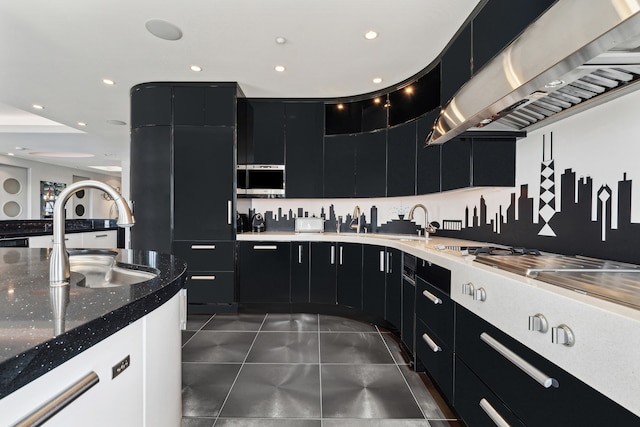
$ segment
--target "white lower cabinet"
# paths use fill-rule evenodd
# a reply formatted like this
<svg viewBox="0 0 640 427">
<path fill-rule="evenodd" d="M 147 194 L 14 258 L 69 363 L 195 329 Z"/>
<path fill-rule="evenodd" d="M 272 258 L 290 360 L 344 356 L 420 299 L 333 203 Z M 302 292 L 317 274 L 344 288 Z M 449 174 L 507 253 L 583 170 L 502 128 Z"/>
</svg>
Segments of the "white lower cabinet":
<svg viewBox="0 0 640 427">
<path fill-rule="evenodd" d="M 66 247 L 71 249 L 74 248 L 117 248 L 117 230 L 106 230 L 104 231 L 95 231 L 83 233 L 69 233 L 65 234 L 65 241 Z M 53 235 L 44 235 L 42 236 L 37 236 L 29 237 L 29 248 L 52 248 L 53 244 Z"/>
<path fill-rule="evenodd" d="M 46 425 L 54 427 L 60 426 L 89 425 L 97 427 L 138 427 L 142 426 L 173 427 L 180 425 L 181 409 L 181 369 L 179 315 L 179 294 L 146 316 L 140 319 L 8 396 L 0 401 L 0 418 L 9 425 L 14 425 L 91 373 L 97 374 L 98 382 L 49 419 Z M 127 367 L 114 377 L 114 371 L 123 366 Z"/>
</svg>

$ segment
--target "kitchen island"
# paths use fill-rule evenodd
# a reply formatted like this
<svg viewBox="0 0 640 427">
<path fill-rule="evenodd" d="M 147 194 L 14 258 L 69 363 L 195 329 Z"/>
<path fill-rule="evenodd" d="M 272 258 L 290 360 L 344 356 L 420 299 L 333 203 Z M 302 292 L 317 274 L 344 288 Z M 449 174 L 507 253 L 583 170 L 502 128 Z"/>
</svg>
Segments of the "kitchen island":
<svg viewBox="0 0 640 427">
<path fill-rule="evenodd" d="M 117 250 L 116 262 L 125 267 L 154 272 L 157 277 L 129 285 L 91 288 L 74 284 L 55 288 L 49 286 L 49 262 L 47 249 L 0 248 L 0 329 L 0 410 L 4 422 L 16 422 L 71 385 L 88 372 L 97 373 L 98 384 L 53 418 L 50 423 L 64 425 L 65 416 L 82 409 L 85 422 L 95 425 L 109 425 L 120 414 L 126 414 L 126 423 L 117 425 L 175 425 L 175 418 L 180 416 L 180 300 L 186 264 L 173 256 L 149 251 Z M 167 413 L 174 414 L 160 423 L 153 424 L 154 416 L 146 409 L 152 405 L 160 418 Z M 120 400 L 101 402 L 100 394 L 112 397 L 122 395 Z"/>
</svg>

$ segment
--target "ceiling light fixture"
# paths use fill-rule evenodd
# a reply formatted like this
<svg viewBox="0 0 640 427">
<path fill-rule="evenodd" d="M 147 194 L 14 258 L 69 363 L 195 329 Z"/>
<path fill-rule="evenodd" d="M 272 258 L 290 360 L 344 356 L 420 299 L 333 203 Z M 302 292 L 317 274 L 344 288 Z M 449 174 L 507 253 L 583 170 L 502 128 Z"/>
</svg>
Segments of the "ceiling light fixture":
<svg viewBox="0 0 640 427">
<path fill-rule="evenodd" d="M 405 93 L 408 94 L 412 94 L 413 92 L 413 88 L 411 86 L 407 86 L 404 90 Z"/>
<path fill-rule="evenodd" d="M 202 71 L 202 67 L 201 67 L 197 65 L 191 65 L 190 67 L 191 71 L 197 72 L 201 72 Z"/>
<path fill-rule="evenodd" d="M 122 167 L 120 166 L 88 166 L 91 168 L 109 172 L 120 172 L 122 171 Z"/>
<path fill-rule="evenodd" d="M 8 152 L 7 155 L 10 156 L 14 156 L 14 153 L 10 152 Z"/>
<path fill-rule="evenodd" d="M 274 67 L 275 71 L 279 72 L 283 72 L 287 69 L 283 66 L 281 65 L 277 65 Z"/>
<path fill-rule="evenodd" d="M 377 38 L 378 37 L 378 33 L 376 31 L 370 30 L 364 34 L 365 39 L 369 40 L 373 40 Z"/>
<path fill-rule="evenodd" d="M 372 101 L 376 104 L 380 104 L 381 103 L 381 99 L 380 98 L 376 98 Z"/>
<path fill-rule="evenodd" d="M 115 81 L 108 79 L 103 79 L 102 82 L 107 85 L 115 85 Z"/>
<path fill-rule="evenodd" d="M 17 146 L 16 145 L 15 150 L 22 151 L 26 150 L 28 148 Z"/>
<path fill-rule="evenodd" d="M 111 119 L 106 121 L 108 122 L 106 123 L 113 125 L 123 126 L 127 124 L 127 123 L 121 120 L 117 120 Z"/>
<path fill-rule="evenodd" d="M 287 40 L 285 37 L 279 36 L 275 38 L 275 42 L 280 45 L 286 44 Z"/>
<path fill-rule="evenodd" d="M 183 34 L 181 29 L 175 25 L 169 22 L 161 20 L 153 19 L 155 20 L 150 20 L 145 23 L 146 29 L 153 35 L 164 40 L 175 41 L 181 39 Z"/>
<path fill-rule="evenodd" d="M 85 122 L 77 122 L 78 125 L 83 127 L 87 125 L 86 124 Z"/>
<path fill-rule="evenodd" d="M 344 109 L 344 105 L 341 103 L 342 104 L 337 104 L 337 108 L 338 110 L 342 110 Z"/>
<path fill-rule="evenodd" d="M 35 109 L 43 110 L 44 108 L 44 106 L 38 104 L 34 104 L 31 106 Z"/>
<path fill-rule="evenodd" d="M 374 84 L 378 84 L 382 83 L 383 79 L 379 77 L 377 77 L 372 80 L 372 81 Z"/>
</svg>

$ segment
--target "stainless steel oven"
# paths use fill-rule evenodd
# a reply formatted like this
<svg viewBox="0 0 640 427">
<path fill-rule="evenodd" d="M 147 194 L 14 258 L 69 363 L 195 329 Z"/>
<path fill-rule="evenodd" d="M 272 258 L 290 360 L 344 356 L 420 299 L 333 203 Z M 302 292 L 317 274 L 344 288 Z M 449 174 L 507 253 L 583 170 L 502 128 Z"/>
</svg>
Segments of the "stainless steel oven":
<svg viewBox="0 0 640 427">
<path fill-rule="evenodd" d="M 237 194 L 241 196 L 262 197 L 285 197 L 285 165 L 237 165 Z"/>
</svg>

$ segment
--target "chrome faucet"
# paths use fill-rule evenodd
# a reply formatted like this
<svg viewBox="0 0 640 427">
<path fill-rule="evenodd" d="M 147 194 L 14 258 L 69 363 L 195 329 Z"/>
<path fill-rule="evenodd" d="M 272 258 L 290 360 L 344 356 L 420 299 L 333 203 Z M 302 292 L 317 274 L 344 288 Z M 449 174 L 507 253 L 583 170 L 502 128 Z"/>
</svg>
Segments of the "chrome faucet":
<svg viewBox="0 0 640 427">
<path fill-rule="evenodd" d="M 424 226 L 424 230 L 425 238 L 429 238 L 429 233 L 435 233 L 437 225 L 434 227 L 429 220 L 429 214 L 427 208 L 422 204 L 415 204 L 411 209 L 409 213 L 408 220 L 414 220 L 414 213 L 416 208 L 420 208 L 424 210 L 425 215 Z"/>
<path fill-rule="evenodd" d="M 61 192 L 54 206 L 53 225 L 53 246 L 50 258 L 50 286 L 54 286 L 69 285 L 70 269 L 69 257 L 65 243 L 65 204 L 75 193 L 84 188 L 95 188 L 101 190 L 109 195 L 115 201 L 118 212 L 117 226 L 122 227 L 129 227 L 133 226 L 135 222 L 133 216 L 125 199 L 112 187 L 102 182 L 93 180 L 85 180 L 70 185 Z"/>
<path fill-rule="evenodd" d="M 351 229 L 356 229 L 356 232 L 359 234 L 361 230 L 361 212 L 360 208 L 357 204 L 354 209 L 354 210 L 350 226 Z"/>
</svg>

